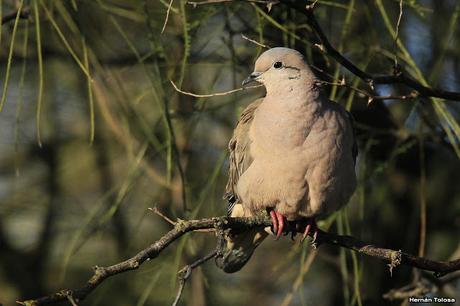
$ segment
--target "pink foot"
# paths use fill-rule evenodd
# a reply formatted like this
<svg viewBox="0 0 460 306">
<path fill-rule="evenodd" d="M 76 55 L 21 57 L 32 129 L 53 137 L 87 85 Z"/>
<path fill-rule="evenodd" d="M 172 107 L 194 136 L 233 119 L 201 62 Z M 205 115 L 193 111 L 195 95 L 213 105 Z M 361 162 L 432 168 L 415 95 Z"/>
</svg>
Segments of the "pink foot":
<svg viewBox="0 0 460 306">
<path fill-rule="evenodd" d="M 272 220 L 273 228 L 273 232 L 276 236 L 276 240 L 278 240 L 281 236 L 284 230 L 285 222 L 285 217 L 280 213 L 279 212 L 272 209 L 272 210 L 269 211 L 270 216 Z"/>
<path fill-rule="evenodd" d="M 319 228 L 318 230 L 315 220 L 312 218 L 308 218 L 310 219 L 306 219 L 306 224 L 302 239 L 300 240 L 303 241 L 304 241 L 308 235 L 312 232 L 313 233 L 312 237 L 313 237 L 312 243 L 315 243 L 317 239 L 319 231 Z"/>
</svg>

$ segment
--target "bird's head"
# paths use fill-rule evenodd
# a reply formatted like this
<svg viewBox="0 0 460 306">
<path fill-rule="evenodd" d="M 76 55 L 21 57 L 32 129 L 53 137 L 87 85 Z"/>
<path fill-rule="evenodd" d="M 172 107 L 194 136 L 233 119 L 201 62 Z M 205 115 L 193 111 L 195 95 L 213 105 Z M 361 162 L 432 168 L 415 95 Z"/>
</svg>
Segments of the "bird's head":
<svg viewBox="0 0 460 306">
<path fill-rule="evenodd" d="M 277 47 L 268 50 L 260 55 L 260 57 L 256 60 L 254 72 L 251 73 L 250 76 L 243 81 L 243 86 L 253 81 L 254 81 L 264 84 L 268 92 L 271 88 L 278 87 L 287 87 L 291 84 L 300 82 L 305 84 L 310 82 L 313 84 L 316 79 L 314 75 L 305 61 L 303 55 L 299 52 L 292 49 L 281 47 Z"/>
</svg>

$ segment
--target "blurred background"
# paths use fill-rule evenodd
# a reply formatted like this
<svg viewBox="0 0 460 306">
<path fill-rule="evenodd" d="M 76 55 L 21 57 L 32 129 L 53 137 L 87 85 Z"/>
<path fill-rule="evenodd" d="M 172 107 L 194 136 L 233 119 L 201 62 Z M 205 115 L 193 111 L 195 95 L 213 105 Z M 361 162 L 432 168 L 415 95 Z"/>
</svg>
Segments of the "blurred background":
<svg viewBox="0 0 460 306">
<path fill-rule="evenodd" d="M 192 219 L 226 214 L 226 203 L 221 199 L 227 176 L 227 144 L 242 108 L 265 92 L 260 88 L 203 99 L 177 93 L 169 80 L 185 91 L 206 94 L 239 88 L 242 80 L 252 71 L 255 59 L 265 49 L 243 38 L 242 34 L 268 46 L 286 46 L 300 50 L 311 64 L 336 78 L 377 95 L 408 95 L 412 90 L 399 84 L 375 86 L 374 90 L 313 45 L 319 42 L 301 13 L 276 2 L 269 11 L 265 2 L 225 1 L 195 6 L 184 0 L 155 0 L 151 1 L 99 0 L 94 1 L 0 0 L 2 20 L 0 43 L 0 305 L 14 305 L 16 300 L 38 297 L 65 288 L 79 288 L 91 276 L 94 265 L 111 265 L 134 255 L 167 232 L 172 227 L 146 208 L 156 206 L 170 218 Z M 325 85 L 328 96 L 350 110 L 355 117 L 360 151 L 357 167 L 359 185 L 348 207 L 320 223 L 320 227 L 342 234 L 349 234 L 376 245 L 440 260 L 460 258 L 460 102 L 422 97 L 406 100 L 373 100 L 368 106 L 368 97 L 342 86 Z M 287 238 L 277 241 L 267 238 L 243 270 L 235 274 L 224 274 L 212 261 L 195 270 L 187 283 L 180 305 L 407 305 L 407 298 L 392 300 L 412 290 L 425 295 L 460 297 L 460 275 L 455 273 L 449 283 L 400 265 L 391 274 L 385 262 L 326 245 L 316 251 L 307 243 L 292 242 Z M 363 70 L 375 74 L 392 74 L 395 57 L 406 73 L 423 84 L 460 92 L 460 1 L 410 0 L 319 0 L 314 13 L 332 45 Z M 158 258 L 141 266 L 139 270 L 108 278 L 81 305 L 171 305 L 177 292 L 177 270 L 214 250 L 215 236 L 204 233 L 190 233 L 168 247 Z"/>
</svg>

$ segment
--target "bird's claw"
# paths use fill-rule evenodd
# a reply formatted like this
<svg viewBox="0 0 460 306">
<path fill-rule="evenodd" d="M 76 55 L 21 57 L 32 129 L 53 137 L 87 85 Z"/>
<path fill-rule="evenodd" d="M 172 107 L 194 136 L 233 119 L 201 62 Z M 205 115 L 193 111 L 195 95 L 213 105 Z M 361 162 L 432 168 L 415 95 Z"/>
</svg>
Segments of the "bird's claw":
<svg viewBox="0 0 460 306">
<path fill-rule="evenodd" d="M 316 248 L 319 244 L 319 235 L 320 231 L 318 228 L 314 218 L 308 218 L 300 220 L 294 221 L 287 221 L 285 217 L 280 213 L 271 208 L 268 212 L 271 218 L 272 224 L 272 233 L 276 236 L 275 240 L 279 239 L 283 233 L 286 235 L 290 232 L 291 234 L 291 240 L 295 240 L 294 239 L 298 230 L 301 231 L 304 226 L 303 234 L 301 240 L 302 243 L 309 235 L 312 237 L 312 245 Z M 287 229 L 285 228 L 287 224 Z"/>
<path fill-rule="evenodd" d="M 271 209 L 269 213 L 272 221 L 273 226 L 272 230 L 273 232 L 276 236 L 276 240 L 278 240 L 281 236 L 284 230 L 285 222 L 285 218 L 282 214 L 277 211 Z"/>
<path fill-rule="evenodd" d="M 318 238 L 319 230 L 314 219 L 312 218 L 308 218 L 310 219 L 306 219 L 306 223 L 305 228 L 301 241 L 302 242 L 306 239 L 309 234 L 312 235 L 312 244 L 314 244 L 316 243 Z"/>
<path fill-rule="evenodd" d="M 277 235 L 276 234 L 278 230 L 278 225 L 277 218 L 276 214 L 274 210 L 270 210 L 269 212 L 272 222 L 272 230 L 273 234 Z"/>
</svg>

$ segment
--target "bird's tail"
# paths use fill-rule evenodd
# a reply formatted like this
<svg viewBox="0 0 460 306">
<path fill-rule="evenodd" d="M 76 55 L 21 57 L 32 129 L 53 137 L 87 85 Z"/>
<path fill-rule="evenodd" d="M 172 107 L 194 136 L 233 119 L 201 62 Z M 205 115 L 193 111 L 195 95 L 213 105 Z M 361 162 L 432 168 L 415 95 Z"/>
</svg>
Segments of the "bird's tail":
<svg viewBox="0 0 460 306">
<path fill-rule="evenodd" d="M 216 258 L 216 265 L 225 272 L 232 273 L 239 271 L 249 260 L 257 247 L 266 237 L 268 235 L 265 229 L 261 228 L 256 228 L 248 231 L 237 233 L 231 231 L 225 234 L 225 241 L 223 241 L 222 252 L 221 256 Z M 245 211 L 240 203 L 237 203 L 233 208 L 231 215 L 231 217 L 251 217 L 250 213 Z"/>
</svg>

